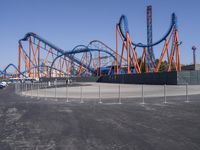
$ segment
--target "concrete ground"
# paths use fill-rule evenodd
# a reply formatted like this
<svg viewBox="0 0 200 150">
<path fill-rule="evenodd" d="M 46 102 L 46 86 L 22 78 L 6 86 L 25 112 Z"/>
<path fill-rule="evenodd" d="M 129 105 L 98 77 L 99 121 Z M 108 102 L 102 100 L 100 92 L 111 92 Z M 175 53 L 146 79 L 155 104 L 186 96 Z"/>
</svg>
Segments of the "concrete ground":
<svg viewBox="0 0 200 150">
<path fill-rule="evenodd" d="M 107 103 L 100 104 L 94 101 L 89 101 L 86 103 L 80 104 L 80 102 L 75 101 L 67 103 L 63 98 L 58 101 L 39 99 L 15 95 L 13 87 L 8 87 L 5 89 L 0 91 L 0 149 L 3 150 L 113 150 L 196 150 L 200 150 L 200 95 L 193 95 L 189 97 L 190 101 L 189 103 L 184 102 L 185 96 L 171 97 L 168 98 L 169 103 L 165 104 L 163 103 L 162 98 L 146 98 L 147 103 L 143 105 L 140 104 L 141 100 L 140 98 L 130 99 L 124 99 L 125 102 L 120 105 L 115 103 L 115 105 Z"/>
<path fill-rule="evenodd" d="M 85 99 L 98 99 L 99 97 L 99 90 L 100 92 L 100 97 L 103 99 L 118 98 L 119 96 L 119 90 L 120 92 L 120 97 L 123 98 L 130 98 L 141 97 L 142 93 L 142 85 L 126 84 L 120 84 L 120 88 L 118 84 L 97 83 L 80 83 L 78 84 L 70 85 L 67 90 L 67 87 L 52 88 L 44 89 L 40 89 L 39 91 L 35 90 L 22 93 L 25 95 L 31 96 L 35 96 L 39 95 L 41 97 L 51 97 L 64 98 L 68 97 L 69 98 L 80 99 L 81 95 L 81 89 L 82 91 L 82 98 Z M 144 92 L 144 96 L 147 97 L 160 97 L 164 96 L 164 86 L 162 85 L 145 85 L 143 86 Z M 166 94 L 167 96 L 171 96 L 186 95 L 186 85 L 167 85 L 166 88 Z M 200 94 L 200 85 L 188 85 L 188 93 L 189 95 Z M 67 91 L 68 89 L 68 93 L 67 95 Z"/>
</svg>

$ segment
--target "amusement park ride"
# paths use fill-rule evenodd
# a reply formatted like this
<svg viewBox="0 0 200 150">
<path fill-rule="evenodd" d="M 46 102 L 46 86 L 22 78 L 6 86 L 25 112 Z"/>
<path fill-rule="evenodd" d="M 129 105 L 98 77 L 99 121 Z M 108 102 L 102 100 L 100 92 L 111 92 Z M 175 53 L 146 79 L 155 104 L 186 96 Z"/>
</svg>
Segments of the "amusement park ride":
<svg viewBox="0 0 200 150">
<path fill-rule="evenodd" d="M 167 71 L 169 72 L 173 70 L 177 71 L 181 71 L 179 42 L 178 39 L 177 19 L 174 12 L 171 17 L 171 24 L 166 34 L 159 40 L 153 43 L 152 40 L 152 10 L 151 6 L 147 6 L 147 44 L 137 43 L 133 42 L 133 37 L 131 38 L 128 26 L 128 21 L 126 16 L 122 15 L 116 26 L 116 49 L 114 50 L 102 42 L 97 40 L 92 41 L 87 45 L 79 45 L 70 51 L 66 51 L 58 47 L 36 34 L 31 32 L 26 34 L 18 43 L 18 64 L 17 68 L 14 64 L 9 64 L 4 70 L 0 71 L 0 76 L 5 77 L 31 78 L 52 77 L 88 76 L 94 76 L 118 74 L 139 74 L 143 72 L 159 72 L 162 61 L 167 60 Z M 163 47 L 161 51 L 160 56 L 156 61 L 154 53 L 154 46 L 159 44 L 163 44 Z M 9 67 L 13 67 L 15 71 L 14 73 L 9 73 Z M 138 51 L 143 54 L 140 57 Z"/>
</svg>

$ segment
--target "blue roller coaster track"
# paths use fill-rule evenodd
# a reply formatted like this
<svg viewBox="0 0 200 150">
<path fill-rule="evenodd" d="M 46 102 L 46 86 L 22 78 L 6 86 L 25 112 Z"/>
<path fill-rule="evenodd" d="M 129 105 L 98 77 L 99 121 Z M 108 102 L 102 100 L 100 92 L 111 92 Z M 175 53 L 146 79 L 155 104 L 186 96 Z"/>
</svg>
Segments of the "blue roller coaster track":
<svg viewBox="0 0 200 150">
<path fill-rule="evenodd" d="M 83 45 L 79 45 L 68 51 L 62 49 L 53 44 L 40 36 L 32 32 L 28 32 L 23 38 L 18 41 L 19 45 L 19 46 L 23 47 L 22 46 L 22 42 L 27 41 L 32 37 L 35 41 L 35 39 L 43 43 L 57 52 L 56 57 L 52 62 L 50 66 L 46 66 L 50 69 L 50 75 L 51 77 L 51 72 L 53 69 L 61 72 L 65 74 L 65 72 L 54 67 L 53 66 L 57 59 L 63 56 L 68 58 L 70 60 L 79 65 L 81 65 L 90 72 L 94 74 L 95 74 L 95 72 L 94 67 L 91 66 L 92 60 L 94 56 L 93 56 L 92 52 L 99 52 L 104 53 L 108 55 L 115 61 L 116 59 L 116 55 L 115 51 L 108 47 L 107 45 L 100 41 L 96 40 L 90 42 L 87 46 Z M 136 43 L 132 41 L 132 46 L 137 47 L 146 48 L 155 46 L 166 40 L 169 35 L 174 27 L 177 29 L 177 19 L 175 14 L 174 12 L 171 16 L 171 23 L 169 28 L 162 38 L 155 42 L 149 45 L 147 44 L 140 43 Z M 5 69 L 1 70 L 0 71 L 0 76 L 4 76 L 21 75 L 24 77 L 26 77 L 27 70 L 23 71 L 18 70 L 18 68 L 13 64 L 9 64 Z M 122 15 L 118 23 L 120 32 L 123 38 L 126 40 L 126 33 L 129 33 L 128 20 L 126 16 Z M 81 61 L 80 58 L 75 58 L 75 54 L 85 53 L 88 52 L 89 56 L 89 63 L 86 64 Z M 42 65 L 36 66 L 28 56 L 25 50 L 22 48 L 22 49 L 24 53 L 29 60 L 33 65 L 32 69 L 39 67 L 41 70 L 43 67 Z M 10 67 L 14 68 L 16 70 L 17 74 L 15 74 L 7 73 L 7 71 Z M 101 47 L 94 47 L 92 44 L 97 43 L 101 45 Z M 152 58 L 154 54 L 151 54 L 150 58 Z M 153 60 L 153 63 L 155 63 L 155 60 Z"/>
<path fill-rule="evenodd" d="M 84 67 L 88 69 L 89 69 L 90 72 L 95 73 L 95 72 L 94 68 L 91 68 L 90 66 L 92 59 L 91 51 L 92 52 L 96 52 L 94 51 L 99 52 L 97 51 L 102 52 L 108 54 L 114 59 L 112 60 L 116 60 L 115 56 L 110 52 L 106 50 L 100 49 L 91 49 L 86 46 L 82 45 L 78 45 L 80 46 L 76 46 L 72 51 L 67 51 L 64 53 L 63 53 L 55 58 L 52 63 L 50 69 L 50 78 L 51 76 L 52 68 L 54 64 L 57 59 L 63 56 L 68 56 L 74 54 L 89 52 L 91 57 L 90 58 L 89 64 L 88 66 L 84 64 L 82 64 L 83 66 Z M 78 50 L 78 47 L 82 47 L 80 48 Z"/>
<path fill-rule="evenodd" d="M 22 41 L 28 41 L 29 38 L 32 37 L 42 42 L 46 45 L 58 52 L 57 55 L 57 56 L 53 61 L 51 65 L 52 66 L 45 66 L 48 67 L 50 70 L 50 75 L 51 77 L 51 72 L 52 70 L 56 70 L 62 72 L 63 74 L 67 74 L 65 72 L 54 67 L 53 66 L 53 65 L 57 59 L 63 56 L 67 57 L 74 62 L 78 64 L 83 66 L 83 67 L 88 69 L 88 71 L 94 74 L 95 74 L 95 71 L 93 67 L 91 67 L 92 57 L 93 59 L 92 52 L 99 51 L 107 54 L 115 60 L 115 54 L 113 53 L 114 51 L 105 44 L 102 42 L 97 40 L 91 41 L 88 45 L 88 46 L 83 45 L 79 45 L 75 47 L 71 50 L 70 51 L 66 51 L 56 46 L 50 42 L 46 40 L 38 35 L 32 32 L 28 32 L 22 39 L 21 38 L 18 42 L 27 58 L 28 58 L 33 65 L 33 67 L 29 69 L 34 69 L 37 67 L 28 56 L 28 55 L 24 49 L 22 47 Z M 21 75 L 26 78 L 28 77 L 25 75 L 27 72 L 27 70 L 23 71 L 18 70 L 18 68 L 13 64 L 9 64 L 4 70 L 0 71 L 0 76 L 16 76 Z M 83 64 L 83 62 L 81 62 L 80 58 L 76 58 L 75 55 L 75 54 L 84 53 L 88 52 L 90 56 L 89 59 L 89 63 L 87 64 Z M 100 49 L 88 48 L 95 42 L 97 42 L 104 46 L 106 49 Z M 12 67 L 16 70 L 17 74 L 15 74 L 7 73 L 7 70 L 11 67 Z M 41 65 L 37 66 L 41 69 L 44 67 Z M 112 52 L 108 51 L 111 50 L 112 50 Z M 106 50 L 107 48 L 109 50 Z"/>
<path fill-rule="evenodd" d="M 167 36 L 168 37 L 174 26 L 176 26 L 177 22 L 177 18 L 175 14 L 176 13 L 172 13 L 171 18 L 171 23 L 169 28 L 162 38 L 155 42 L 150 45 L 145 44 L 141 43 L 138 43 L 138 44 L 132 41 L 132 45 L 136 47 L 140 47 L 144 48 L 147 47 L 151 47 L 157 45 L 166 40 Z M 126 35 L 127 31 L 129 34 L 128 22 L 127 17 L 124 15 L 123 14 L 120 18 L 118 25 L 119 25 L 120 29 L 120 31 L 124 39 L 126 39 Z"/>
<path fill-rule="evenodd" d="M 162 38 L 155 42 L 148 45 L 148 43 L 146 44 L 140 43 L 136 43 L 132 41 L 132 45 L 136 48 L 137 47 L 146 48 L 150 49 L 149 48 L 157 45 L 166 40 L 166 39 L 169 35 L 174 27 L 175 27 L 176 31 L 177 29 L 177 18 L 175 14 L 176 13 L 172 13 L 171 18 L 171 23 L 169 28 Z M 120 32 L 123 38 L 126 40 L 126 33 L 129 33 L 128 20 L 126 16 L 124 15 L 123 14 L 120 18 L 118 25 L 120 30 Z M 156 63 L 156 62 L 153 51 L 149 51 L 148 54 L 149 52 L 150 58 L 151 60 L 155 67 Z M 152 68 L 150 63 L 148 60 L 148 65 L 151 70 L 152 70 Z"/>
</svg>

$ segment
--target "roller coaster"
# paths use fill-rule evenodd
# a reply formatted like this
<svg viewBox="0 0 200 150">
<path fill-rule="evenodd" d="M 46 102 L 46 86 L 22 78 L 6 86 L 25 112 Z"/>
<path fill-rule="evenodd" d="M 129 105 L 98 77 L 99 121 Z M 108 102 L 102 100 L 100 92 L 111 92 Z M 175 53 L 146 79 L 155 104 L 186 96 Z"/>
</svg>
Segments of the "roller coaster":
<svg viewBox="0 0 200 150">
<path fill-rule="evenodd" d="M 15 64 L 10 64 L 4 69 L 0 71 L 0 76 L 4 77 L 33 78 L 39 78 L 44 77 L 48 78 L 53 77 L 61 77 L 84 76 L 96 76 L 118 74 L 138 74 L 144 72 L 159 72 L 163 60 L 167 61 L 167 71 L 169 72 L 173 70 L 177 71 L 181 71 L 179 42 L 178 40 L 178 36 L 177 19 L 174 13 L 171 16 L 171 23 L 169 28 L 165 35 L 159 40 L 153 43 L 149 44 L 137 43 L 132 40 L 129 29 L 128 24 L 128 18 L 124 15 L 121 16 L 119 21 L 116 25 L 116 49 L 114 50 L 102 42 L 97 40 L 92 41 L 87 45 L 79 45 L 75 47 L 71 50 L 64 50 L 60 48 L 38 35 L 32 32 L 27 33 L 23 38 L 18 41 L 18 66 L 13 65 Z M 159 58 L 155 59 L 154 52 L 149 50 L 148 47 L 152 47 L 164 43 Z M 15 70 L 10 73 L 9 70 L 11 67 Z M 140 52 L 143 55 L 139 56 Z"/>
<path fill-rule="evenodd" d="M 168 31 L 167 32 L 161 39 L 155 42 L 150 45 L 148 45 L 140 43 L 137 44 L 131 40 L 128 26 L 128 22 L 126 16 L 122 15 L 119 22 L 116 26 L 116 52 L 118 55 L 119 36 L 121 39 L 122 47 L 121 54 L 116 59 L 117 63 L 120 58 L 120 67 L 115 70 L 117 74 L 122 71 L 123 65 L 123 61 L 122 59 L 123 55 L 127 60 L 128 61 L 124 62 L 127 66 L 127 72 L 128 74 L 135 73 L 141 73 L 142 71 L 142 67 L 145 66 L 145 72 L 149 72 L 151 68 L 154 72 L 158 72 L 161 64 L 165 55 L 167 55 L 168 67 L 167 71 L 169 72 L 173 70 L 172 69 L 173 65 L 174 65 L 176 71 L 181 71 L 180 56 L 180 51 L 179 47 L 180 43 L 178 41 L 178 37 L 177 20 L 176 16 L 173 12 L 171 19 L 171 24 Z M 148 47 L 152 47 L 162 43 L 164 41 L 164 45 L 157 63 L 154 57 L 154 53 L 146 50 Z M 136 48 L 142 48 L 143 52 L 141 57 L 138 57 L 136 50 Z"/>
</svg>

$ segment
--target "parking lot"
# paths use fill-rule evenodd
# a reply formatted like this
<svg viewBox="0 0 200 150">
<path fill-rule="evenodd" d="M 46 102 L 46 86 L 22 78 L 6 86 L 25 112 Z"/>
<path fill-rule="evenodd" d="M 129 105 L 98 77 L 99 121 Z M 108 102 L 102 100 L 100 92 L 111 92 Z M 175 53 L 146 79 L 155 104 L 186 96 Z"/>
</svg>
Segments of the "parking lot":
<svg viewBox="0 0 200 150">
<path fill-rule="evenodd" d="M 147 150 L 169 150 L 173 149 L 180 150 L 195 150 L 200 149 L 200 108 L 199 95 L 190 96 L 190 102 L 188 103 L 184 102 L 185 96 L 168 97 L 169 102 L 167 104 L 163 103 L 161 97 L 145 99 L 149 102 L 145 104 L 141 104 L 141 98 L 134 98 L 134 101 L 127 99 L 126 103 L 119 104 L 99 103 L 94 101 L 90 101 L 80 104 L 80 101 L 73 101 L 66 103 L 65 99 L 61 99 L 58 101 L 33 98 L 21 96 L 14 94 L 14 88 L 10 86 L 0 91 L 0 144 L 1 150 L 10 150 L 14 149 L 18 150 L 25 149 L 42 150 L 47 149 L 52 150 L 57 149 L 66 150 L 94 150 L 92 149 L 105 150 L 115 149 L 124 150 L 132 149 Z"/>
</svg>

